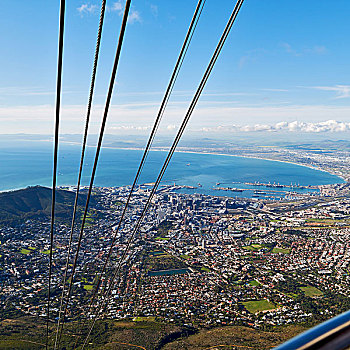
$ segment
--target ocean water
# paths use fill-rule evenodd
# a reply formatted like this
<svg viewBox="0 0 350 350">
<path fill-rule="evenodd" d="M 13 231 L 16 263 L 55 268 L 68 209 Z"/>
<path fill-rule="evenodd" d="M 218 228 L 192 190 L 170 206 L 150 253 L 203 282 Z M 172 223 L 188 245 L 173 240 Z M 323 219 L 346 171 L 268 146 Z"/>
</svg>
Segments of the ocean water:
<svg viewBox="0 0 350 350">
<path fill-rule="evenodd" d="M 163 179 L 163 184 L 173 183 L 199 187 L 195 189 L 186 189 L 181 191 L 188 193 L 202 193 L 216 195 L 250 197 L 254 191 L 245 191 L 244 193 L 212 190 L 218 182 L 223 187 L 247 188 L 246 182 L 278 183 L 286 185 L 294 184 L 307 185 L 317 185 L 344 182 L 338 177 L 324 172 L 293 164 L 256 159 L 217 155 L 186 153 L 175 153 Z M 0 191 L 22 188 L 32 185 L 50 186 L 52 182 L 52 145 L 48 142 L 35 143 L 31 142 L 20 146 L 12 145 L 0 147 Z M 95 180 L 95 186 L 122 186 L 131 184 L 143 152 L 138 150 L 130 150 L 102 148 Z M 59 150 L 58 185 L 76 185 L 80 154 L 80 146 L 62 143 Z M 166 156 L 166 152 L 155 151 L 150 153 L 139 182 L 144 183 L 154 182 L 159 171 L 162 163 Z M 83 185 L 88 185 L 94 156 L 94 148 L 89 147 L 87 152 L 82 181 Z M 264 190 L 260 186 L 258 190 Z"/>
</svg>

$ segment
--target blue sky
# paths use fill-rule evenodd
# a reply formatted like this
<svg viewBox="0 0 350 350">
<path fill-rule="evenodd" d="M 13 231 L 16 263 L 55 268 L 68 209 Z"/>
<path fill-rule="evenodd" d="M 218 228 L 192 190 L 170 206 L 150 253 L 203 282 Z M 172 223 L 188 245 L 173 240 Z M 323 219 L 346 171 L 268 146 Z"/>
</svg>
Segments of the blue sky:
<svg viewBox="0 0 350 350">
<path fill-rule="evenodd" d="M 189 126 L 189 130 L 208 132 L 271 130 L 306 131 L 310 132 L 348 130 L 350 110 L 350 50 L 348 46 L 350 5 L 349 0 L 336 0 L 331 3 L 325 0 L 290 1 L 284 0 L 246 0 L 207 85 Z M 0 59 L 0 133 L 52 133 L 54 113 L 59 1 L 25 1 L 1 0 L 0 5 L 1 54 Z M 197 2 L 188 0 L 134 0 L 126 33 L 107 129 L 108 133 L 145 132 L 152 124 Z M 100 1 L 67 0 L 61 133 L 80 133 L 86 108 L 99 14 Z M 190 48 L 161 128 L 162 132 L 173 132 L 183 116 L 234 5 L 234 1 L 222 0 L 207 0 Z M 107 0 L 108 8 L 103 34 L 93 111 L 92 133 L 98 130 L 119 31 L 123 1 Z"/>
</svg>

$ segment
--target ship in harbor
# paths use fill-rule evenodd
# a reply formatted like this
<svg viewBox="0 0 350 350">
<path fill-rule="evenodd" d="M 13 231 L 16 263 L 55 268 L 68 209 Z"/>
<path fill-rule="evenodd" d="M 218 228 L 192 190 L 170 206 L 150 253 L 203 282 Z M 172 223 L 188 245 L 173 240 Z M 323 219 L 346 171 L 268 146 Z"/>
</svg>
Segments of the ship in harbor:
<svg viewBox="0 0 350 350">
<path fill-rule="evenodd" d="M 235 188 L 231 188 L 230 190 L 234 192 L 243 192 L 243 189 Z"/>
<path fill-rule="evenodd" d="M 254 194 L 266 194 L 266 192 L 260 190 L 256 190 L 255 189 Z"/>
<path fill-rule="evenodd" d="M 218 188 L 214 188 L 212 189 L 217 190 L 230 191 L 235 192 L 243 192 L 243 189 L 236 188 L 226 187 L 216 187 Z"/>
</svg>

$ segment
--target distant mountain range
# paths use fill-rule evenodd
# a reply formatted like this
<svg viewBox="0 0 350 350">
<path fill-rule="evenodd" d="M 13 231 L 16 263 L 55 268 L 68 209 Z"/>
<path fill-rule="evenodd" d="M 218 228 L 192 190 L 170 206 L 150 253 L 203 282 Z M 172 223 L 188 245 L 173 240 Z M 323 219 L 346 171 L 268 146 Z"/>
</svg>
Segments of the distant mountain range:
<svg viewBox="0 0 350 350">
<path fill-rule="evenodd" d="M 51 215 L 51 201 L 52 191 L 50 188 L 39 186 L 34 186 L 18 190 L 0 193 L 0 224 L 17 223 L 23 222 L 29 219 L 41 219 L 43 220 L 50 219 Z M 70 191 L 62 190 L 56 190 L 56 198 L 55 217 L 59 220 L 65 221 L 71 218 L 75 197 L 75 193 Z M 79 206 L 85 205 L 86 198 L 86 194 L 80 194 L 78 204 Z M 92 197 L 91 204 L 94 204 L 94 199 Z"/>
</svg>

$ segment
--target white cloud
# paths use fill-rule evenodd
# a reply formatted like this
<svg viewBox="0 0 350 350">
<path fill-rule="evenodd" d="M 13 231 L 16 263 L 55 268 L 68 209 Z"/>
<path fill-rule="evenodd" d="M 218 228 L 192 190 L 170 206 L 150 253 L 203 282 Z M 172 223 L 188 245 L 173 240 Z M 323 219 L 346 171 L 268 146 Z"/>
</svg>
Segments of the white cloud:
<svg viewBox="0 0 350 350">
<path fill-rule="evenodd" d="M 123 7 L 120 1 L 118 2 L 113 3 L 112 7 L 111 8 L 112 11 L 120 11 L 124 8 Z"/>
<path fill-rule="evenodd" d="M 295 56 L 301 56 L 301 53 L 296 51 L 297 50 L 293 49 L 291 45 L 285 42 L 283 43 L 281 43 L 281 45 L 287 53 L 291 54 Z"/>
<path fill-rule="evenodd" d="M 128 20 L 131 24 L 137 22 L 141 23 L 141 17 L 139 12 L 135 10 L 132 10 L 129 15 Z"/>
<path fill-rule="evenodd" d="M 42 88 L 38 87 L 23 87 L 13 86 L 11 87 L 0 87 L 0 95 L 1 97 L 8 96 L 14 96 L 12 97 L 19 96 L 55 96 L 56 92 L 53 90 L 46 90 Z M 74 94 L 78 93 L 77 91 L 66 90 L 61 92 L 63 93 L 61 94 Z"/>
<path fill-rule="evenodd" d="M 297 56 L 302 56 L 306 54 L 322 55 L 326 53 L 327 51 L 326 47 L 321 45 L 317 45 L 310 47 L 308 47 L 297 50 L 288 43 L 284 42 L 280 44 L 284 49 L 286 52 L 294 56 L 299 57 Z"/>
<path fill-rule="evenodd" d="M 151 13 L 152 13 L 154 17 L 157 17 L 158 15 L 158 6 L 153 4 L 150 4 Z"/>
<path fill-rule="evenodd" d="M 111 6 L 107 6 L 107 11 L 116 12 L 118 12 L 118 14 L 120 17 L 123 13 L 123 6 L 120 0 L 119 1 L 112 3 L 112 5 Z"/>
<path fill-rule="evenodd" d="M 117 12 L 119 16 L 122 16 L 124 12 L 124 6 L 122 0 L 119 0 L 113 3 L 112 4 L 112 5 L 107 7 L 107 10 L 110 12 Z M 134 10 L 130 10 L 130 12 L 128 17 L 128 21 L 131 25 L 132 24 L 136 22 L 141 22 L 142 20 L 139 11 Z"/>
<path fill-rule="evenodd" d="M 274 92 L 288 92 L 288 90 L 286 89 L 270 88 L 269 88 L 260 89 L 263 91 Z"/>
<path fill-rule="evenodd" d="M 290 131 L 321 132 L 332 131 L 330 132 L 349 131 L 349 124 L 350 106 L 304 105 L 272 106 L 243 106 L 215 103 L 205 102 L 200 102 L 195 110 L 188 126 L 188 131 L 227 132 L 242 131 L 269 131 L 273 132 Z M 36 105 L 8 106 L 0 105 L 0 133 L 35 133 L 48 134 L 53 132 L 54 105 Z M 108 119 L 108 128 L 119 127 L 121 124 L 144 128 L 152 125 L 159 109 L 159 102 L 146 102 L 118 104 L 111 105 Z M 83 128 L 86 105 L 62 105 L 62 116 L 60 129 L 62 133 L 81 133 Z M 163 126 L 160 131 L 171 132 L 172 125 L 179 125 L 187 110 L 189 104 L 180 102 L 170 104 L 163 118 Z M 98 133 L 100 126 L 101 116 L 103 115 L 104 105 L 94 105 L 91 116 L 91 133 Z"/>
<path fill-rule="evenodd" d="M 81 6 L 77 8 L 77 11 L 82 15 L 87 14 L 91 14 L 95 13 L 98 7 L 99 6 L 91 4 L 85 3 L 87 4 L 82 4 Z"/>
<path fill-rule="evenodd" d="M 266 55 L 268 52 L 268 51 L 264 49 L 259 48 L 257 49 L 251 50 L 245 53 L 245 55 L 241 56 L 241 57 L 238 64 L 239 69 L 241 69 L 246 65 L 249 63 L 255 62 L 256 61 L 262 56 Z"/>
<path fill-rule="evenodd" d="M 328 52 L 325 46 L 316 46 L 318 45 L 304 49 L 304 53 L 309 53 L 318 55 L 322 55 Z"/>
<path fill-rule="evenodd" d="M 149 130 L 153 127 L 151 126 L 137 126 L 124 125 L 120 126 L 115 126 L 109 127 L 109 130 L 128 131 L 134 130 L 139 131 L 144 131 Z"/>
<path fill-rule="evenodd" d="M 350 85 L 336 85 L 334 86 L 319 86 L 311 87 L 314 89 L 328 91 L 332 91 L 336 92 L 337 96 L 334 98 L 338 99 L 349 98 L 350 96 Z"/>
<path fill-rule="evenodd" d="M 290 122 L 279 122 L 273 125 L 264 124 L 246 125 L 241 126 L 239 125 L 223 126 L 223 125 L 216 127 L 209 128 L 207 127 L 201 129 L 201 131 L 208 132 L 224 132 L 222 131 L 231 132 L 276 132 L 280 131 L 293 132 L 318 133 L 325 132 L 346 132 L 350 131 L 350 123 L 335 121 L 337 120 L 329 120 L 325 121 L 317 122 L 316 123 L 296 121 Z"/>
</svg>

